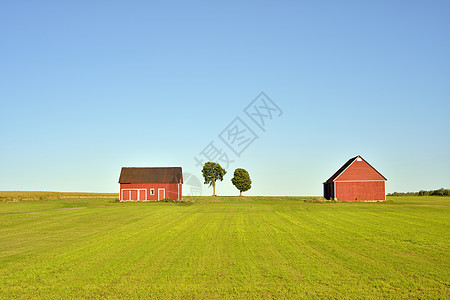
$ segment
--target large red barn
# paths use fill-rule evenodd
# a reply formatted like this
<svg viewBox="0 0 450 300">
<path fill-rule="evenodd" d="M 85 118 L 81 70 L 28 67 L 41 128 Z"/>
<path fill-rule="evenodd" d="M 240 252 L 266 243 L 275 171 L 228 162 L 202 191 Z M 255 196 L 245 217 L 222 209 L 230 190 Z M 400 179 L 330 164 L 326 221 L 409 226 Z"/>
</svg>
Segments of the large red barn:
<svg viewBox="0 0 450 300">
<path fill-rule="evenodd" d="M 183 182 L 182 169 L 181 167 L 123 167 L 119 178 L 120 190 L 120 201 L 155 201 L 167 198 L 178 201 L 182 199 L 182 186 Z"/>
<path fill-rule="evenodd" d="M 350 159 L 335 173 L 324 183 L 324 197 L 327 199 L 337 199 L 341 201 L 382 201 L 386 200 L 385 193 L 385 183 L 387 179 L 359 155 Z"/>
</svg>

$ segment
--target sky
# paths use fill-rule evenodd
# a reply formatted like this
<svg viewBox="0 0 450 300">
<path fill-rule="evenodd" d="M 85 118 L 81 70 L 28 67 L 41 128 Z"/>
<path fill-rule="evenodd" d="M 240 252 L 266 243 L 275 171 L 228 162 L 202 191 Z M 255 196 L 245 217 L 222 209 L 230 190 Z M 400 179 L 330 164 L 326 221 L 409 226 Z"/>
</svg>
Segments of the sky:
<svg viewBox="0 0 450 300">
<path fill-rule="evenodd" d="M 203 194 L 211 194 L 211 189 L 202 182 L 200 163 L 212 158 L 228 170 L 223 182 L 217 184 L 217 195 L 238 195 L 231 181 L 235 168 L 245 168 L 254 182 L 247 195 L 321 195 L 323 182 L 351 157 L 360 155 L 387 178 L 386 192 L 450 188 L 450 1 L 188 1 L 1 1 L 0 7 L 0 190 L 119 192 L 118 179 L 121 167 L 181 166 L 188 181 L 183 189 L 186 196 L 200 180 Z"/>
</svg>

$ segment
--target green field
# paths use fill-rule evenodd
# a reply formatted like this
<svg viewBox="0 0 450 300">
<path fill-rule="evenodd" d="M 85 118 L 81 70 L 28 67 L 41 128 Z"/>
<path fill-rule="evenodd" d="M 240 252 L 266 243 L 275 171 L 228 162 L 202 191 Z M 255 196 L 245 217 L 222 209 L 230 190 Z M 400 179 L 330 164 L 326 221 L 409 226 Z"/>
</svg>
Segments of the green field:
<svg viewBox="0 0 450 300">
<path fill-rule="evenodd" d="M 99 195 L 72 194 L 32 201 L 3 200 L 0 205 L 0 298 L 188 298 L 367 298 L 450 298 L 450 197 L 390 197 L 386 203 L 311 203 L 300 197 L 223 197 L 185 198 L 186 203 L 117 203 L 115 194 Z"/>
</svg>

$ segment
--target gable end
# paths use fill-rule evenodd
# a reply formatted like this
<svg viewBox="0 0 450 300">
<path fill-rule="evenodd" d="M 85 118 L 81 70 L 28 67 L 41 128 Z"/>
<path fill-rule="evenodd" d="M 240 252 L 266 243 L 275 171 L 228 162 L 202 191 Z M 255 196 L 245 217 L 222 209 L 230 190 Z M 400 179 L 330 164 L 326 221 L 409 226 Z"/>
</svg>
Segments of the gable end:
<svg viewBox="0 0 450 300">
<path fill-rule="evenodd" d="M 350 159 L 336 172 L 325 182 L 348 181 L 386 181 L 387 179 L 371 165 L 365 160 L 359 155 Z"/>
</svg>

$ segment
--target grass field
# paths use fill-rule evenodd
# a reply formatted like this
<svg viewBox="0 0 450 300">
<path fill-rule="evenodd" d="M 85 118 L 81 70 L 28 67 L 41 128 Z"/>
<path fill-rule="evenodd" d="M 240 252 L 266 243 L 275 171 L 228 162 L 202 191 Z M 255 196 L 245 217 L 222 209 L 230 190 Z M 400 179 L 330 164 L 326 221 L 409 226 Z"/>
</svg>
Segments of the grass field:
<svg viewBox="0 0 450 300">
<path fill-rule="evenodd" d="M 49 198 L 33 201 L 0 202 L 0 298 L 188 298 L 372 298 L 450 298 L 450 197 L 391 197 L 386 203 L 310 203 L 299 197 L 219 197 L 187 198 L 187 203 L 117 203 L 115 194 L 75 195 L 63 195 L 55 200 Z"/>
</svg>

